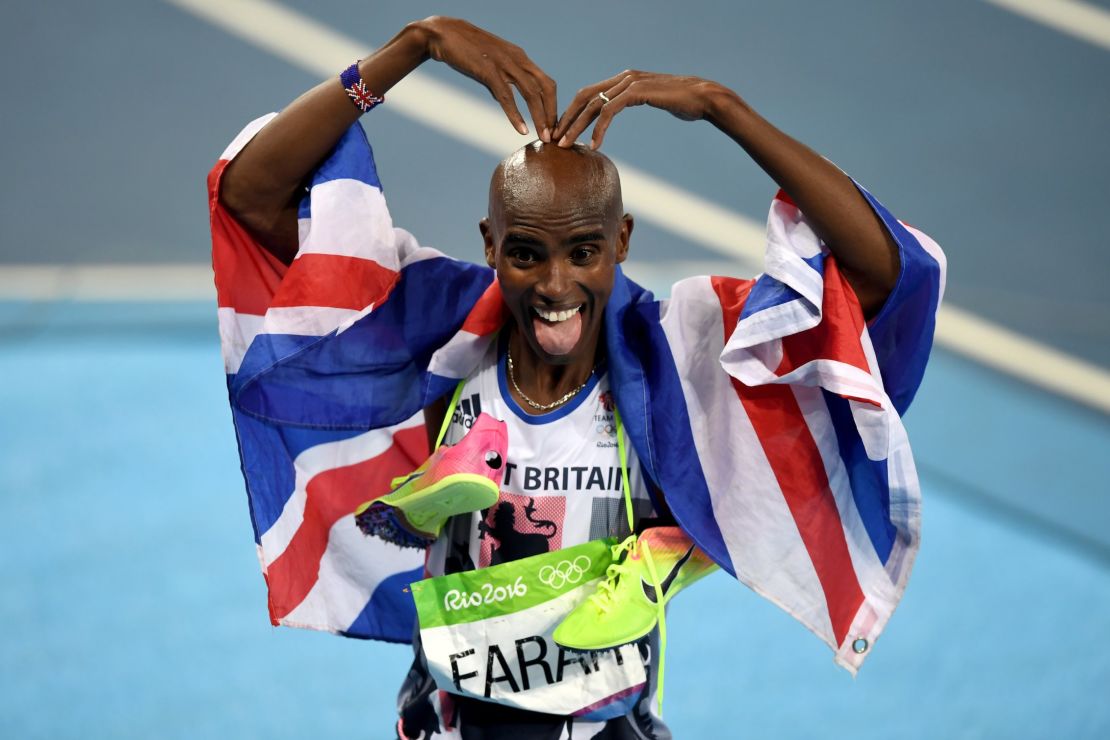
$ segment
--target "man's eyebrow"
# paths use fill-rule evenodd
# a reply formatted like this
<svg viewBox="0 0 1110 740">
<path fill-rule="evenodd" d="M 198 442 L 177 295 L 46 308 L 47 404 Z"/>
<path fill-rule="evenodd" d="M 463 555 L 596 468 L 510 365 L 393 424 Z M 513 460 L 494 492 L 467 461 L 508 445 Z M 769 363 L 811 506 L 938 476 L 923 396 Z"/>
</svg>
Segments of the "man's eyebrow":
<svg viewBox="0 0 1110 740">
<path fill-rule="evenodd" d="M 573 245 L 594 242 L 604 241 L 605 237 L 604 233 L 600 231 L 594 231 L 592 232 L 585 232 L 571 236 L 568 240 L 568 244 Z"/>
<path fill-rule="evenodd" d="M 504 241 L 506 243 L 518 244 L 528 246 L 542 246 L 543 242 L 539 239 L 529 235 L 517 232 L 511 232 L 506 234 Z"/>
</svg>

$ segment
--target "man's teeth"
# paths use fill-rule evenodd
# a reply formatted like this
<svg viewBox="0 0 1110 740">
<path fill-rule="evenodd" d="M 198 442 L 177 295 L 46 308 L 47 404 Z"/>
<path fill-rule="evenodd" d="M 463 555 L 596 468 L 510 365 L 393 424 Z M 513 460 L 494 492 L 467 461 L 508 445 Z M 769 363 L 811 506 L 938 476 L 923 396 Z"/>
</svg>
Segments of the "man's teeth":
<svg viewBox="0 0 1110 740">
<path fill-rule="evenodd" d="M 564 321 L 575 315 L 580 310 L 580 306 L 576 308 L 562 311 L 545 311 L 539 308 L 534 308 L 537 314 L 546 321 L 555 323 Z"/>
</svg>

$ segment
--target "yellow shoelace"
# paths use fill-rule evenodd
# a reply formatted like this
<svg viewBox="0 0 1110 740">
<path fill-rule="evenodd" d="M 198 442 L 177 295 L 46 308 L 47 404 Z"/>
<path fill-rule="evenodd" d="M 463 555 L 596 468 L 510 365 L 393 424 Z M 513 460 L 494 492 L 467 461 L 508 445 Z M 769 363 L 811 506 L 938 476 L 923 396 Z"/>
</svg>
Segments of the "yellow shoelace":
<svg viewBox="0 0 1110 740">
<path fill-rule="evenodd" d="M 606 569 L 606 579 L 599 584 L 597 591 L 589 596 L 590 601 L 605 614 L 609 612 L 615 599 L 615 590 L 621 576 L 634 576 L 637 569 L 629 564 L 630 558 L 640 549 L 645 562 L 652 585 L 655 589 L 660 633 L 659 667 L 658 674 L 658 708 L 661 716 L 663 699 L 666 644 L 665 608 L 661 584 L 649 545 L 645 541 L 639 549 L 639 537 L 634 533 L 611 548 L 614 562 Z"/>
<path fill-rule="evenodd" d="M 628 563 L 628 558 L 622 559 L 622 555 L 627 552 L 630 556 L 635 552 L 637 543 L 637 535 L 633 534 L 611 548 L 613 561 L 606 571 L 606 580 L 600 583 L 596 592 L 590 595 L 589 600 L 603 612 L 608 613 L 614 600 L 617 583 L 622 575 L 630 574 L 634 570 Z"/>
<path fill-rule="evenodd" d="M 613 597 L 617 579 L 622 575 L 628 573 L 631 567 L 627 565 L 629 557 L 636 552 L 639 542 L 635 529 L 623 425 L 619 411 L 614 404 L 614 416 L 621 469 L 625 509 L 631 535 L 612 549 L 614 561 L 620 559 L 621 555 L 626 555 L 623 561 L 612 565 L 607 570 L 607 579 L 599 587 L 599 591 L 604 592 L 591 595 L 591 600 L 600 607 Z M 660 634 L 658 671 L 658 685 L 657 700 L 658 712 L 662 717 L 665 660 L 667 637 L 664 600 L 660 581 L 649 546 L 645 540 L 642 547 L 642 554 L 653 586 L 655 590 Z M 603 610 L 608 611 L 607 603 Z"/>
</svg>

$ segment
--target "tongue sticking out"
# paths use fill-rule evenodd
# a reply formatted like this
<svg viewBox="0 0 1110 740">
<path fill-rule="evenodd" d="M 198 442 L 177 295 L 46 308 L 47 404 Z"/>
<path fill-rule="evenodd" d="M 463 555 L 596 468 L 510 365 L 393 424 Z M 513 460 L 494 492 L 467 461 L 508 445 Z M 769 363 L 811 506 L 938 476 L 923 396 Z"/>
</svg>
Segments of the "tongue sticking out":
<svg viewBox="0 0 1110 740">
<path fill-rule="evenodd" d="M 548 322 L 536 315 L 533 319 L 533 326 L 537 340 L 544 351 L 551 355 L 563 355 L 571 351 L 577 343 L 581 335 L 582 327 L 581 310 L 565 321 L 556 323 Z"/>
</svg>

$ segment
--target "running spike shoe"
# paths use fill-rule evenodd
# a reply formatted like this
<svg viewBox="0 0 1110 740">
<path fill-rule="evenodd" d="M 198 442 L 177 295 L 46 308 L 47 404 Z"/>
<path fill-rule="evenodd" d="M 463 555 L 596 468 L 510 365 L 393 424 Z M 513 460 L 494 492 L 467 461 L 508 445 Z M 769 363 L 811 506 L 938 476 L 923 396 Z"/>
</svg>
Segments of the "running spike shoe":
<svg viewBox="0 0 1110 740">
<path fill-rule="evenodd" d="M 403 547 L 423 548 L 435 541 L 448 517 L 489 508 L 497 502 L 507 454 L 507 427 L 504 423 L 482 412 L 462 440 L 452 446 L 441 446 L 416 471 L 393 480 L 391 493 L 361 504 L 355 513 L 356 523 L 364 534 L 378 537 Z"/>
<path fill-rule="evenodd" d="M 677 527 L 654 527 L 645 530 L 638 538 L 634 535 L 613 547 L 614 560 L 624 559 L 608 567 L 606 579 L 599 584 L 598 590 L 567 615 L 553 633 L 554 641 L 564 647 L 576 650 L 603 650 L 632 642 L 645 636 L 655 627 L 663 606 L 678 592 L 716 569 L 716 565 Z"/>
</svg>

